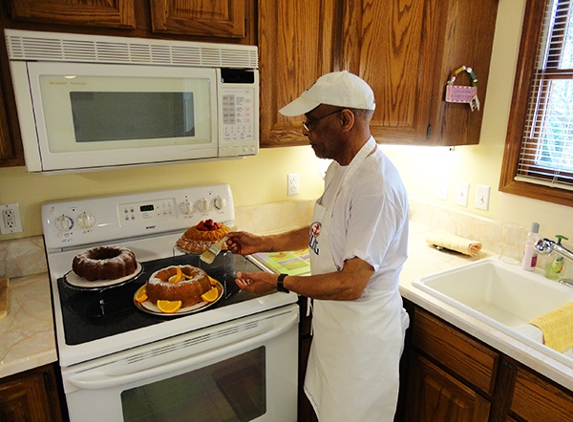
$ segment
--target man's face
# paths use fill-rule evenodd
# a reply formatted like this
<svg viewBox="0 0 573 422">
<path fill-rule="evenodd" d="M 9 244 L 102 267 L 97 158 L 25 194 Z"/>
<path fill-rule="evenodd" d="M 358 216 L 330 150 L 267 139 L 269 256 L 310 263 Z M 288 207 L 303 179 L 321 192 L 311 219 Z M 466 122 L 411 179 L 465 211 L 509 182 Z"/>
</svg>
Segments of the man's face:
<svg viewBox="0 0 573 422">
<path fill-rule="evenodd" d="M 303 125 L 303 134 L 308 137 L 310 145 L 318 158 L 335 159 L 339 156 L 342 149 L 343 144 L 340 140 L 340 113 L 343 109 L 339 107 L 325 105 L 321 105 L 304 115 L 306 119 Z"/>
</svg>

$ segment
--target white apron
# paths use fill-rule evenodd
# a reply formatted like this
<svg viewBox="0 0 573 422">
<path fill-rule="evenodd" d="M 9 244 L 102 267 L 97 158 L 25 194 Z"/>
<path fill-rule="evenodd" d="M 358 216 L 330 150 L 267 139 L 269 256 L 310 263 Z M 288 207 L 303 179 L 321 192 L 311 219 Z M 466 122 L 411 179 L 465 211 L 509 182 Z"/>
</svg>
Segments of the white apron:
<svg viewBox="0 0 573 422">
<path fill-rule="evenodd" d="M 305 381 L 305 391 L 315 411 L 320 422 L 347 422 L 392 421 L 394 416 L 399 384 L 398 368 L 405 330 L 408 324 L 407 319 L 398 290 L 392 291 L 375 290 L 366 288 L 360 299 L 353 301 L 335 301 L 313 300 L 313 337 Z M 310 248 L 312 275 L 337 271 L 329 245 L 331 211 L 335 198 L 345 183 L 377 145 L 371 137 L 350 164 L 329 204 L 321 204 L 322 197 L 316 202 L 313 218 Z"/>
</svg>

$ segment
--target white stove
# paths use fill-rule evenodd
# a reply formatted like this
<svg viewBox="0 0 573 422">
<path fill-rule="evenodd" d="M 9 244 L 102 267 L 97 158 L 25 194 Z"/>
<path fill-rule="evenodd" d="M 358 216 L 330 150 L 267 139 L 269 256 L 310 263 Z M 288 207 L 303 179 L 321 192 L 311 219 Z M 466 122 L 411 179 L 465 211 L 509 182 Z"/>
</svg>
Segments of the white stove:
<svg viewBox="0 0 573 422">
<path fill-rule="evenodd" d="M 149 415 L 162 414 L 161 405 L 155 407 L 140 396 L 161 383 L 175 383 L 178 377 L 193 373 L 193 380 L 197 379 L 197 371 L 207 371 L 206 377 L 215 385 L 214 378 L 236 358 L 243 374 L 260 394 L 260 400 L 245 411 L 243 397 L 234 397 L 230 387 L 214 388 L 210 396 L 222 410 L 220 418 L 211 414 L 204 420 L 200 416 L 205 410 L 194 410 L 192 420 L 215 422 L 219 420 L 296 421 L 296 371 L 298 349 L 297 334 L 298 311 L 296 295 L 276 292 L 257 297 L 236 287 L 234 279 L 235 271 L 261 271 L 251 259 L 229 253 L 220 254 L 211 265 L 204 264 L 198 256 L 184 253 L 175 246 L 176 241 L 187 228 L 207 218 L 233 226 L 235 216 L 233 198 L 229 185 L 221 184 L 115 196 L 58 201 L 42 205 L 43 227 L 52 291 L 58 352 L 71 421 L 105 420 L 104 415 L 85 410 L 99 402 L 110 420 L 157 420 L 152 417 L 135 416 L 142 406 L 149 406 Z M 147 312 L 134 304 L 133 296 L 153 271 L 171 265 L 184 263 L 203 268 L 225 288 L 224 296 L 216 303 L 195 311 L 172 315 Z M 143 268 L 142 274 L 126 282 L 91 288 L 69 284 L 68 278 L 74 256 L 88 248 L 101 245 L 118 245 L 132 249 Z M 193 388 L 184 400 L 168 407 L 180 409 L 179 413 L 169 413 L 171 420 L 189 420 L 189 411 L 183 403 L 196 399 Z M 225 375 L 226 382 L 242 382 L 242 375 Z M 273 360 L 288 367 L 275 374 Z M 252 357 L 255 349 L 264 354 L 262 359 Z M 122 381 L 117 380 L 118 372 L 123 376 Z M 201 363 L 197 363 L 197 356 L 202 356 Z"/>
</svg>

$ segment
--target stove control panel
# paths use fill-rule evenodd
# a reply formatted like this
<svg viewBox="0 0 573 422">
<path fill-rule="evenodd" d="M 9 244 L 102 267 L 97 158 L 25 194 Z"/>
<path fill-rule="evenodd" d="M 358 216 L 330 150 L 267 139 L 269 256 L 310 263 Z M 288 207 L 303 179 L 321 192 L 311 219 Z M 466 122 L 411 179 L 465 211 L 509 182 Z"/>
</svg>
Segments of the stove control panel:
<svg viewBox="0 0 573 422">
<path fill-rule="evenodd" d="M 229 184 L 220 184 L 161 191 L 93 198 L 86 198 L 42 204 L 42 218 L 45 241 L 48 248 L 68 248 L 85 245 L 98 244 L 109 244 L 121 240 L 178 231 L 184 232 L 188 228 L 197 224 L 202 220 L 212 219 L 225 224 L 232 224 L 235 218 L 233 199 Z"/>
</svg>

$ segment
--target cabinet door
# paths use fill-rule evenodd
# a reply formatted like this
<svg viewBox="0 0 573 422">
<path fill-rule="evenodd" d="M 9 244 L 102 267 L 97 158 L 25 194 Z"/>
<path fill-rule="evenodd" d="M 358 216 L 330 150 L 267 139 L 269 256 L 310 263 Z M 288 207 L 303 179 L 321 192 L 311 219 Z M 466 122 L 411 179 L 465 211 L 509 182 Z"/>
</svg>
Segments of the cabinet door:
<svg viewBox="0 0 573 422">
<path fill-rule="evenodd" d="M 334 44 L 334 24 L 337 17 L 337 0 L 320 0 L 311 2 L 303 0 L 260 0 L 259 5 L 259 37 L 261 115 L 260 120 L 261 146 L 268 147 L 294 145 L 307 145 L 307 141 L 302 132 L 302 117 L 286 117 L 279 114 L 278 110 L 297 97 L 320 76 L 333 70 Z"/>
<path fill-rule="evenodd" d="M 499 0 L 481 0 L 477 2 L 470 0 L 450 0 L 443 2 L 442 19 L 443 23 L 440 27 L 438 54 L 435 59 L 438 66 L 432 87 L 434 106 L 431 111 L 430 126 L 426 145 L 466 145 L 479 143 L 493 42 Z M 470 104 L 445 102 L 445 86 L 455 70 L 463 65 L 472 68 L 477 78 L 478 97 L 481 103 L 480 109 L 471 111 Z M 456 85 L 470 85 L 470 76 L 464 71 L 456 80 Z"/>
<path fill-rule="evenodd" d="M 395 0 L 387 2 L 374 2 L 370 0 L 344 2 L 342 48 L 339 67 L 358 75 L 368 82 L 374 90 L 376 102 L 376 108 L 371 124 L 371 130 L 378 142 L 403 143 L 412 143 L 425 138 L 430 117 L 430 108 L 437 93 L 432 92 L 432 81 L 436 76 L 436 56 L 439 52 L 438 40 L 440 19 L 443 1 L 409 0 Z"/>
<path fill-rule="evenodd" d="M 61 421 L 62 419 L 55 390 L 55 381 L 53 371 L 50 366 L 31 370 L 21 375 L 10 376 L 6 381 L 0 382 L 0 420 L 14 422 L 32 422 Z"/>
<path fill-rule="evenodd" d="M 135 15 L 134 0 L 109 0 L 105 1 L 97 0 L 9 0 L 11 17 L 15 20 L 19 20 L 53 24 L 72 25 L 85 25 L 97 27 L 124 28 L 135 28 Z"/>
<path fill-rule="evenodd" d="M 406 413 L 405 421 L 421 421 L 436 422 L 449 421 L 482 422 L 489 421 L 490 403 L 485 399 L 453 377 L 424 358 L 417 353 L 413 353 L 412 356 L 408 394 L 409 407 Z"/>
<path fill-rule="evenodd" d="M 381 142 L 405 144 L 444 145 L 477 144 L 479 140 L 487 80 L 494 35 L 498 0 L 485 0 L 477 2 L 470 0 L 396 0 L 389 2 L 374 2 L 370 0 L 344 2 L 342 48 L 340 68 L 356 73 L 370 83 L 375 93 L 377 107 L 372 120 L 372 134 Z M 463 65 L 473 67 L 479 78 L 478 91 L 482 104 L 481 109 L 472 112 L 468 104 L 445 103 L 445 83 L 450 79 L 452 72 Z M 470 81 L 465 75 L 460 75 L 458 84 L 469 85 Z"/>
<path fill-rule="evenodd" d="M 228 38 L 246 38 L 246 8 L 249 0 L 150 0 L 152 27 L 154 32 Z"/>
<path fill-rule="evenodd" d="M 11 130 L 8 123 L 7 107 L 5 105 L 7 104 L 7 100 L 4 95 L 1 82 L 0 83 L 0 167 L 7 166 L 16 166 L 24 164 L 22 146 L 19 140 L 17 142 L 11 135 Z M 0 54 L 2 54 L 3 49 L 3 45 L 0 49 Z M 6 67 L 2 67 L 3 70 Z"/>
<path fill-rule="evenodd" d="M 1 111 L 0 109 L 0 163 L 5 160 L 12 158 L 14 154 L 10 140 L 9 135 L 4 107 L 3 106 Z M 1 87 L 0 89 L 0 102 L 3 101 Z"/>
</svg>

